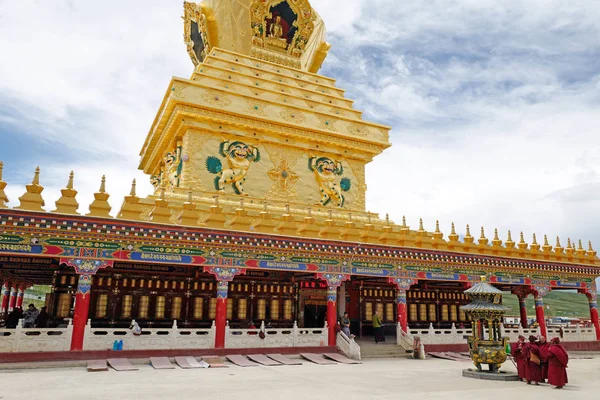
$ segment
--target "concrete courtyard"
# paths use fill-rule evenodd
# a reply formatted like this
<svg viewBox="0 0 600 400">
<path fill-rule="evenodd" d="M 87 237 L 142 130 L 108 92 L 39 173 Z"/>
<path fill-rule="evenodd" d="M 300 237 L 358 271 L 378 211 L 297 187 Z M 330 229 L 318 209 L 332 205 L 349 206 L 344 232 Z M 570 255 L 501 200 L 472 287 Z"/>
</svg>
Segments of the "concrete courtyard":
<svg viewBox="0 0 600 400">
<path fill-rule="evenodd" d="M 167 399 L 171 400 L 200 399 L 299 399 L 318 400 L 322 399 L 365 400 L 416 398 L 427 400 L 442 399 L 506 400 L 533 399 L 595 399 L 600 391 L 600 355 L 592 355 L 593 359 L 572 359 L 568 370 L 570 382 L 564 390 L 554 390 L 548 384 L 537 387 L 518 382 L 492 382 L 461 378 L 461 370 L 473 366 L 468 362 L 458 362 L 434 359 L 425 360 L 389 359 L 368 359 L 361 365 L 339 365 L 321 366 L 304 362 L 303 366 L 242 368 L 229 364 L 227 369 L 177 370 L 155 370 L 147 365 L 140 365 L 140 370 L 131 372 L 110 372 L 89 373 L 82 367 L 44 369 L 0 370 L 0 399 L 9 400 L 128 399 Z M 510 361 L 503 369 L 515 370 Z"/>
</svg>

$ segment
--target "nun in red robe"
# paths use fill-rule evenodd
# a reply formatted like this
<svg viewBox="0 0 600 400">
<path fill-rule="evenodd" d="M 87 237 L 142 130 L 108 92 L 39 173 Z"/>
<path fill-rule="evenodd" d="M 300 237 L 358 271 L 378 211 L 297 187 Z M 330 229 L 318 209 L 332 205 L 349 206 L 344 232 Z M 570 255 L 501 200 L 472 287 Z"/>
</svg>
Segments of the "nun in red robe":
<svg viewBox="0 0 600 400">
<path fill-rule="evenodd" d="M 568 381 L 566 368 L 568 363 L 568 355 L 566 351 L 560 343 L 560 338 L 555 338 L 551 340 L 552 344 L 548 350 L 548 383 L 555 386 L 555 389 L 562 389 Z"/>
<path fill-rule="evenodd" d="M 529 343 L 525 343 L 523 353 L 525 357 L 526 363 L 526 372 L 525 374 L 528 385 L 534 382 L 537 386 L 542 380 L 542 370 L 540 365 L 532 361 L 532 355 L 537 358 L 541 360 L 541 359 L 538 347 L 536 343 L 537 338 L 533 335 L 529 337 Z"/>
<path fill-rule="evenodd" d="M 524 356 L 523 350 L 525 345 L 525 337 L 519 334 L 518 342 L 512 344 L 511 349 L 511 354 L 514 359 L 517 366 L 517 370 L 519 378 L 522 382 L 526 377 L 526 360 Z"/>
<path fill-rule="evenodd" d="M 548 351 L 550 347 L 550 343 L 547 342 L 545 336 L 539 336 L 538 343 L 538 347 L 540 355 L 542 374 L 542 381 L 540 382 L 545 382 L 546 379 L 548 379 Z"/>
</svg>

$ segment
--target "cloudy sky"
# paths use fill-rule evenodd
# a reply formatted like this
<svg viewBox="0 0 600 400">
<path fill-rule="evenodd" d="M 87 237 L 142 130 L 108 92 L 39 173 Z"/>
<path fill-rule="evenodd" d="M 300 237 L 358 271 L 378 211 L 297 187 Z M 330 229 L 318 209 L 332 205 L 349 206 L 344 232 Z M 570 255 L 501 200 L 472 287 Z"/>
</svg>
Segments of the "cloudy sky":
<svg viewBox="0 0 600 400">
<path fill-rule="evenodd" d="M 463 234 L 466 223 L 471 224 L 474 236 L 483 224 L 489 238 L 497 227 L 505 240 L 507 230 L 524 231 L 528 242 L 535 231 L 540 239 L 547 233 L 554 245 L 555 237 L 590 240 L 600 246 L 600 2 L 593 0 L 402 0 L 343 0 L 315 0 L 311 2 L 328 25 L 328 39 L 334 46 L 320 73 L 334 77 L 365 114 L 365 118 L 393 126 L 392 147 L 368 167 L 368 208 L 399 221 L 404 214 L 413 227 L 423 218 L 427 229 L 432 229 L 437 218 L 446 234 L 452 221 Z M 40 165 L 48 208 L 52 207 L 73 168 L 84 212 L 105 173 L 115 210 L 135 177 L 140 181 L 139 195 L 149 194 L 147 178 L 137 170 L 139 151 L 172 75 L 188 77 L 193 69 L 182 40 L 182 0 L 139 0 L 94 2 L 85 0 L 0 0 L 0 159 L 5 162 L 4 179 L 9 183 L 8 194 L 14 206 L 32 176 L 36 165 Z"/>
</svg>

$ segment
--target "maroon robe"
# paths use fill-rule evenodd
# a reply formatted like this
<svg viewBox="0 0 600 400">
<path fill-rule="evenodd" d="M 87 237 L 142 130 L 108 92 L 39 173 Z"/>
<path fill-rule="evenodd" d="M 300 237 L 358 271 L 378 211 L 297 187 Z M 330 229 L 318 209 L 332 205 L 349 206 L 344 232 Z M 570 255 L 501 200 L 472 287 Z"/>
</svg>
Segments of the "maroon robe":
<svg viewBox="0 0 600 400">
<path fill-rule="evenodd" d="M 563 387 L 568 381 L 566 368 L 568 363 L 568 354 L 560 344 L 549 347 L 548 353 L 548 383 L 557 387 Z"/>
<path fill-rule="evenodd" d="M 531 354 L 535 354 L 541 359 L 538 347 L 535 343 L 526 343 L 522 351 L 525 357 L 526 363 L 526 368 L 525 377 L 528 382 L 538 382 L 538 383 L 542 381 L 542 371 L 541 366 L 531 361 Z"/>
<path fill-rule="evenodd" d="M 518 342 L 511 345 L 511 354 L 516 362 L 518 375 L 520 379 L 526 379 L 526 360 L 524 356 L 523 350 L 525 343 Z"/>
<path fill-rule="evenodd" d="M 540 359 L 542 363 L 541 365 L 542 371 L 542 376 L 544 382 L 548 377 L 548 358 L 549 354 L 548 352 L 550 347 L 550 343 L 547 342 L 542 344 L 538 344 L 539 354 L 540 352 Z"/>
</svg>

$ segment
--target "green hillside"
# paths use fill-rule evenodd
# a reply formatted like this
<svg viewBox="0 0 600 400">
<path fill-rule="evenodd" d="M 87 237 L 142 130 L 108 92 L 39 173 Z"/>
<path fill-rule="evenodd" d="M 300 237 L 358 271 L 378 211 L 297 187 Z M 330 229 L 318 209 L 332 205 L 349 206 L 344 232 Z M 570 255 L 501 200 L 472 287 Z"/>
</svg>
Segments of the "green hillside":
<svg viewBox="0 0 600 400">
<path fill-rule="evenodd" d="M 544 305 L 550 307 L 545 309 L 545 313 L 546 317 L 576 317 L 590 319 L 589 303 L 586 296 L 575 292 L 559 291 L 551 291 L 544 299 Z M 503 297 L 503 304 L 512 309 L 505 315 L 510 316 L 519 316 L 519 309 L 518 298 L 508 292 L 504 292 Z M 532 318 L 535 316 L 534 299 L 531 294 L 526 300 L 528 316 Z"/>
</svg>

